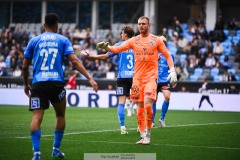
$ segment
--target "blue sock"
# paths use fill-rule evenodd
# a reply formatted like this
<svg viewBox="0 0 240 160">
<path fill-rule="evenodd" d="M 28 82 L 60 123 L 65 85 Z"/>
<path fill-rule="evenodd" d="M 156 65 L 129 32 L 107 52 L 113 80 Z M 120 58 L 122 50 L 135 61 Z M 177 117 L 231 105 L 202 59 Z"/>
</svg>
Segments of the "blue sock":
<svg viewBox="0 0 240 160">
<path fill-rule="evenodd" d="M 169 104 L 169 102 L 164 101 L 162 105 L 162 112 L 160 118 L 162 120 L 166 119 L 165 118 L 165 116 L 168 110 Z"/>
<path fill-rule="evenodd" d="M 154 121 L 156 113 L 156 103 L 153 103 L 152 108 L 153 112 L 152 123 L 154 123 Z"/>
<path fill-rule="evenodd" d="M 41 134 L 41 130 L 36 130 L 32 132 L 31 131 L 31 136 L 33 151 L 35 152 L 39 152 L 40 150 L 40 142 Z"/>
<path fill-rule="evenodd" d="M 124 126 L 125 125 L 124 120 L 125 116 L 124 109 L 124 104 L 118 104 L 118 117 L 120 122 L 120 126 Z"/>
<path fill-rule="evenodd" d="M 55 130 L 54 133 L 54 142 L 53 147 L 58 148 L 59 150 L 63 136 L 64 131 L 62 130 Z"/>
</svg>

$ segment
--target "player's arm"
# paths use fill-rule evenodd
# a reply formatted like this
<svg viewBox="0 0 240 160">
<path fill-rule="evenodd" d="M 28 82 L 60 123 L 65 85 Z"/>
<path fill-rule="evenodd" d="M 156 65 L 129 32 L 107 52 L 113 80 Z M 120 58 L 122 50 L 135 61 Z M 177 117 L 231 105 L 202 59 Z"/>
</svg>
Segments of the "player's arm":
<svg viewBox="0 0 240 160">
<path fill-rule="evenodd" d="M 93 88 L 96 93 L 98 90 L 98 84 L 94 81 L 93 77 L 89 74 L 83 65 L 80 61 L 75 54 L 69 54 L 68 57 L 71 62 L 76 69 L 87 78 L 89 82 Z"/>
<path fill-rule="evenodd" d="M 160 51 L 166 59 L 167 62 L 169 67 L 170 68 L 168 72 L 169 72 L 169 77 L 168 75 L 167 79 L 170 80 L 170 84 L 174 84 L 177 83 L 177 78 L 174 66 L 173 58 L 172 57 L 168 51 L 166 46 L 165 45 L 162 38 L 159 38 L 158 45 L 158 51 Z"/>
<path fill-rule="evenodd" d="M 122 44 L 118 46 L 109 46 L 109 43 L 107 42 L 100 42 L 97 44 L 97 48 L 101 48 L 107 51 L 109 51 L 115 54 L 117 54 L 127 50 L 131 48 L 131 44 L 133 43 L 132 39 L 133 38 L 129 39 Z"/>
<path fill-rule="evenodd" d="M 30 96 L 30 92 L 28 91 L 30 91 L 30 87 L 28 82 L 29 72 L 29 66 L 31 65 L 32 59 L 28 58 L 24 58 L 23 63 L 22 70 L 22 74 L 23 80 L 24 90 L 25 94 L 29 97 Z"/>
<path fill-rule="evenodd" d="M 95 55 L 90 55 L 88 52 L 84 51 L 80 53 L 82 54 L 81 55 L 85 58 L 92 59 L 105 60 L 109 58 L 110 57 L 109 54 L 105 53 L 107 54 Z"/>
</svg>

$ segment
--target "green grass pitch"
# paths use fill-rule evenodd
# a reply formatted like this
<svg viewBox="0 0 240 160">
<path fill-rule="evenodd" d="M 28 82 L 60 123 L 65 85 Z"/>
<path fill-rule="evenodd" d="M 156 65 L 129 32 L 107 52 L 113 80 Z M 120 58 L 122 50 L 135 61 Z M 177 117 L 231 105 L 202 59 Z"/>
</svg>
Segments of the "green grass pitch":
<svg viewBox="0 0 240 160">
<path fill-rule="evenodd" d="M 169 110 L 166 117 L 167 128 L 161 128 L 156 122 L 156 127 L 152 129 L 151 136 L 151 145 L 138 145 L 134 144 L 139 140 L 139 135 L 136 130 L 136 117 L 132 116 L 125 119 L 126 126 L 129 131 L 129 135 L 121 135 L 120 133 L 116 108 L 103 109 L 95 108 L 84 108 L 68 107 L 66 113 L 66 117 L 67 123 L 64 137 L 62 143 L 61 149 L 66 155 L 65 160 L 83 160 L 84 153 L 156 153 L 157 160 L 235 160 L 240 159 L 240 112 L 214 112 L 192 111 L 177 111 Z M 31 112 L 29 112 L 27 107 L 19 106 L 0 106 L 0 160 L 30 160 L 32 156 L 29 126 L 31 119 Z M 55 115 L 52 107 L 48 110 L 46 110 L 42 126 L 41 151 L 42 155 L 40 159 L 45 160 L 51 159 L 51 152 L 53 141 L 53 132 L 55 124 Z M 157 114 L 155 121 L 157 122 L 161 111 L 157 109 Z"/>
</svg>

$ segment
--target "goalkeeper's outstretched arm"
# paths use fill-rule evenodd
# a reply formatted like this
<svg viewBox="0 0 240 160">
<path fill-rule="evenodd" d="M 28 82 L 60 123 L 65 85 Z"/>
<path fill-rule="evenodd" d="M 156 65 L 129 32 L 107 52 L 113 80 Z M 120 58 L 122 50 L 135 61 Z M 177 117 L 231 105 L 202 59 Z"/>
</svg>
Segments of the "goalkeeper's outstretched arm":
<svg viewBox="0 0 240 160">
<path fill-rule="evenodd" d="M 132 38 L 128 40 L 119 46 L 109 46 L 109 42 L 100 42 L 97 44 L 97 48 L 99 48 L 103 49 L 107 51 L 109 51 L 116 54 L 120 53 L 127 50 L 131 48 L 131 44 L 133 43 L 131 40 Z"/>
</svg>

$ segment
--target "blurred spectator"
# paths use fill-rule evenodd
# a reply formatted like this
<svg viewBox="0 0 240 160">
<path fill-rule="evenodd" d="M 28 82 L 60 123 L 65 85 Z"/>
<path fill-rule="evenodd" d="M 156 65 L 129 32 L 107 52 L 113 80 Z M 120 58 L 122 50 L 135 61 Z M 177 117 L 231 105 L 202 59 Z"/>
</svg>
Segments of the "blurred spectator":
<svg viewBox="0 0 240 160">
<path fill-rule="evenodd" d="M 206 57 L 205 66 L 207 68 L 213 68 L 215 66 L 216 62 L 215 58 L 214 58 L 212 53 L 209 53 L 207 59 Z"/>
<path fill-rule="evenodd" d="M 232 62 L 230 62 L 229 58 L 226 54 L 226 56 L 224 56 L 224 59 L 222 63 L 221 62 L 221 66 L 222 66 L 224 70 L 230 69 L 232 66 Z"/>
<path fill-rule="evenodd" d="M 198 36 L 196 35 L 194 35 L 191 43 L 191 54 L 193 54 L 197 55 L 198 54 L 198 50 L 200 49 L 198 45 L 199 44 L 198 40 Z"/>
<path fill-rule="evenodd" d="M 236 87 L 235 85 L 231 85 L 229 90 L 229 94 L 240 94 L 240 92 Z"/>
<path fill-rule="evenodd" d="M 224 28 L 224 23 L 221 15 L 220 14 L 217 18 L 217 21 L 216 21 L 214 30 L 217 31 L 222 31 Z"/>
<path fill-rule="evenodd" d="M 228 81 L 236 81 L 236 79 L 235 74 L 234 76 L 232 72 L 228 72 Z"/>
<path fill-rule="evenodd" d="M 178 48 L 177 54 L 181 54 L 186 53 L 186 51 L 187 43 L 188 43 L 186 39 L 181 35 L 178 37 L 177 44 L 177 50 Z"/>
<path fill-rule="evenodd" d="M 224 50 L 222 44 L 221 45 L 219 41 L 217 41 L 216 44 L 213 49 L 214 56 L 218 58 L 222 55 Z"/>
<path fill-rule="evenodd" d="M 198 67 L 203 68 L 205 67 L 206 59 L 206 55 L 202 54 L 198 62 Z"/>
<path fill-rule="evenodd" d="M 186 68 L 180 68 L 179 78 L 177 78 L 181 81 L 183 81 L 188 80 L 189 74 Z"/>
<path fill-rule="evenodd" d="M 16 69 L 13 71 L 12 76 L 15 77 L 21 77 L 22 73 L 22 71 L 19 66 L 16 66 Z"/>
<path fill-rule="evenodd" d="M 233 19 L 229 22 L 228 21 L 227 28 L 229 31 L 229 35 L 231 36 L 235 36 L 237 28 L 238 28 L 237 25 L 236 19 L 235 18 L 231 18 Z"/>
<path fill-rule="evenodd" d="M 164 36 L 168 41 L 170 37 L 169 36 L 167 30 L 167 28 L 163 28 L 162 31 L 162 36 Z"/>
<path fill-rule="evenodd" d="M 173 28 L 178 34 L 179 35 L 183 32 L 181 23 L 177 20 L 176 20 Z"/>
<path fill-rule="evenodd" d="M 230 72 L 229 73 L 226 69 L 223 74 L 221 76 L 221 80 L 226 82 L 231 81 L 236 81 L 236 77 Z"/>
<path fill-rule="evenodd" d="M 68 81 L 66 84 L 65 88 L 68 89 L 76 89 L 77 84 L 76 79 L 77 75 L 78 77 L 78 72 L 76 71 L 72 71 L 70 74 Z"/>
<path fill-rule="evenodd" d="M 4 61 L 4 57 L 2 56 L 0 56 L 0 68 L 6 68 L 6 63 Z"/>
<path fill-rule="evenodd" d="M 194 55 L 190 58 L 190 63 L 189 68 L 193 68 L 193 69 L 198 67 L 199 66 L 200 58 L 199 58 Z"/>
<path fill-rule="evenodd" d="M 239 51 L 238 46 L 233 42 L 231 42 L 231 55 L 234 55 L 238 53 Z"/>
<path fill-rule="evenodd" d="M 208 43 L 206 44 L 209 51 L 209 52 L 213 53 L 213 44 L 211 40 L 208 40 Z"/>
</svg>

